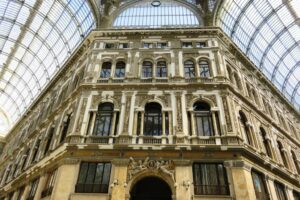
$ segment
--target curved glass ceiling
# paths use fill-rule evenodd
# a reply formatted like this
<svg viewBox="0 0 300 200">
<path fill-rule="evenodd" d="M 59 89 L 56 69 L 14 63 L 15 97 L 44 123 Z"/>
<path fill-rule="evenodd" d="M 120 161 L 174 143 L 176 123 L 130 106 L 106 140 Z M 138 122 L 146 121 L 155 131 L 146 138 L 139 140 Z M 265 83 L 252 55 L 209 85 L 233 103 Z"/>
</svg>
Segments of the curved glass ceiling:
<svg viewBox="0 0 300 200">
<path fill-rule="evenodd" d="M 298 109 L 300 108 L 300 20 L 300 0 L 290 0 L 286 1 L 280 0 L 231 0 L 225 2 L 219 14 L 219 22 L 221 27 L 253 62 Z"/>
<path fill-rule="evenodd" d="M 167 28 L 174 27 L 199 27 L 199 22 L 196 15 L 188 8 L 176 2 L 160 1 L 141 1 L 141 2 L 133 5 L 127 8 L 121 12 L 115 20 L 113 24 L 113 28 L 156 28 L 169 27 Z"/>
<path fill-rule="evenodd" d="M 1 0 L 0 3 L 0 107 L 7 115 L 12 122 L 16 121 L 56 73 L 71 54 L 84 38 L 95 25 L 95 21 L 90 8 L 86 0 L 46 0 L 42 1 L 38 0 Z M 0 119 L 0 122 L 4 123 L 4 119 Z"/>
</svg>

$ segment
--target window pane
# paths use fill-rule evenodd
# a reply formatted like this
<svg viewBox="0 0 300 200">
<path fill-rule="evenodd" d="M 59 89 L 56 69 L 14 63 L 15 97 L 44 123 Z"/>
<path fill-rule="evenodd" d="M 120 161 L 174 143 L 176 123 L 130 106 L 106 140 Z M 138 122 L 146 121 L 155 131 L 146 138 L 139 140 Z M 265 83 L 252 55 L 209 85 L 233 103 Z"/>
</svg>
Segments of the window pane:
<svg viewBox="0 0 300 200">
<path fill-rule="evenodd" d="M 193 165 L 194 181 L 195 185 L 194 183 L 195 194 L 202 195 L 228 195 L 229 193 L 227 179 L 225 169 L 223 165 L 222 164 L 208 163 L 196 163 Z"/>
</svg>

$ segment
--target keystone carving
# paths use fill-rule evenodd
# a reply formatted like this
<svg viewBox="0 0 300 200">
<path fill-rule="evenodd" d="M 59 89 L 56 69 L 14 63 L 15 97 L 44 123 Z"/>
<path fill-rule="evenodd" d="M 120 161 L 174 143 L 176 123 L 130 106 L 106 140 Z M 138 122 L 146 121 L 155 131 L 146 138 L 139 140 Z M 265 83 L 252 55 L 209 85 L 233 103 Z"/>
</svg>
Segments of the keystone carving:
<svg viewBox="0 0 300 200">
<path fill-rule="evenodd" d="M 174 172 L 175 174 L 175 169 L 174 162 L 170 160 L 167 161 L 163 160 L 152 160 L 147 157 L 144 161 L 142 160 L 135 161 L 131 156 L 129 159 L 128 172 L 127 177 L 128 181 L 130 180 L 136 175 L 147 170 L 152 172 L 161 173 L 170 176 L 173 181 L 175 182 L 175 177 Z"/>
</svg>

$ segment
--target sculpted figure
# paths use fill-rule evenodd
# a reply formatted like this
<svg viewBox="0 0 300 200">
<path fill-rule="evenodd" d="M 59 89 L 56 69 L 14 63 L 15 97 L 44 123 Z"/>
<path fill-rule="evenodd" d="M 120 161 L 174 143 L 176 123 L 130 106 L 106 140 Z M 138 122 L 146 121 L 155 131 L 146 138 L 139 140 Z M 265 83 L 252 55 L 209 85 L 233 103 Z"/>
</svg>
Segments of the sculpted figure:
<svg viewBox="0 0 300 200">
<path fill-rule="evenodd" d="M 162 172 L 170 176 L 171 176 L 171 177 L 175 183 L 175 181 L 174 172 L 175 171 L 170 169 L 171 163 L 168 161 L 161 161 L 159 168 Z"/>
</svg>

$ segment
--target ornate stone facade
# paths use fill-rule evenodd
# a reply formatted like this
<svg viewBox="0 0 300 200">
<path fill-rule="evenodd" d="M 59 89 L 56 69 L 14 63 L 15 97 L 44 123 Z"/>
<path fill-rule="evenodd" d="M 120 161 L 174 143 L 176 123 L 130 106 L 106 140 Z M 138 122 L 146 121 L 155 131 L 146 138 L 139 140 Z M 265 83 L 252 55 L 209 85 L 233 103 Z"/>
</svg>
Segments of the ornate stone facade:
<svg viewBox="0 0 300 200">
<path fill-rule="evenodd" d="M 132 199 L 133 188 L 145 177 L 155 177 L 164 181 L 170 189 L 173 200 L 199 200 L 203 199 L 230 200 L 255 200 L 256 196 L 251 173 L 258 172 L 263 175 L 268 191 L 269 198 L 275 200 L 277 196 L 274 186 L 274 179 L 287 186 L 286 193 L 289 200 L 293 200 L 293 191 L 300 192 L 299 174 L 300 140 L 299 114 L 247 59 L 242 59 L 242 54 L 219 28 L 203 28 L 130 30 L 94 30 L 84 41 L 78 52 L 67 62 L 63 71 L 57 76 L 32 107 L 32 111 L 22 118 L 5 139 L 6 143 L 0 159 L 0 198 L 17 200 L 24 186 L 23 200 L 29 194 L 34 180 L 39 179 L 34 199 L 69 200 L 86 199 L 119 200 Z M 108 183 L 96 184 L 92 191 L 84 192 L 82 177 L 85 169 L 91 166 L 100 170 L 104 165 L 111 166 L 106 169 Z M 215 168 L 226 175 L 222 176 L 225 183 L 214 190 L 205 188 L 196 177 L 203 172 Z M 107 1 L 108 7 L 101 5 L 105 12 L 114 15 L 119 6 L 126 5 L 126 1 Z M 208 61 L 209 69 L 209 77 L 200 77 L 200 60 Z M 152 61 L 151 77 L 143 77 L 143 61 Z M 166 76 L 158 77 L 157 61 L 166 61 Z M 252 86 L 256 88 L 258 101 L 250 95 L 246 85 L 250 78 L 254 80 Z M 193 61 L 195 76 L 186 76 L 185 61 Z M 124 76 L 120 77 L 116 76 L 117 62 L 125 62 Z M 58 170 L 52 186 L 45 189 L 50 172 Z M 101 77 L 104 62 L 110 62 L 111 66 L 108 77 Z M 44 106 L 45 117 L 36 122 L 36 112 Z M 160 112 L 149 112 L 146 107 L 151 103 Z M 64 93 L 62 85 L 68 85 L 72 90 L 64 95 L 55 96 Z M 73 79 L 83 74 L 82 80 L 74 86 Z M 72 120 L 67 127 L 65 116 L 71 113 Z M 261 103 L 264 99 L 270 106 L 271 112 Z M 144 48 L 146 42 L 156 44 L 151 48 Z M 166 48 L 159 48 L 157 43 L 167 43 Z M 197 47 L 196 42 L 202 42 L 205 46 Z M 60 141 L 63 133 L 67 133 L 65 140 Z M 184 47 L 183 43 L 190 43 L 192 47 Z M 121 48 L 119 44 L 128 44 L 127 48 Z M 101 110 L 103 104 L 112 105 L 112 108 L 108 106 Z M 43 145 L 36 145 L 39 138 Z M 214 175 L 206 174 L 208 180 Z M 106 44 L 112 44 L 113 48 L 108 48 Z M 186 5 L 193 1 L 181 2 Z M 282 120 L 276 115 L 283 115 Z M 278 142 L 283 145 L 278 149 Z M 105 23 L 110 24 L 109 17 Z M 29 126 L 35 122 L 35 127 Z M 105 21 L 102 17 L 100 22 Z"/>
</svg>

